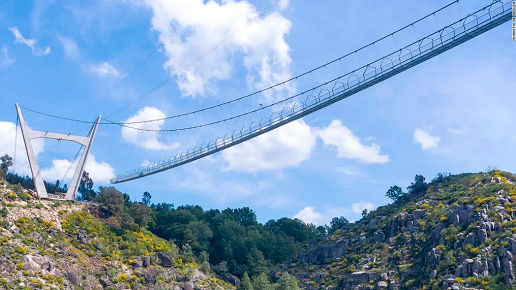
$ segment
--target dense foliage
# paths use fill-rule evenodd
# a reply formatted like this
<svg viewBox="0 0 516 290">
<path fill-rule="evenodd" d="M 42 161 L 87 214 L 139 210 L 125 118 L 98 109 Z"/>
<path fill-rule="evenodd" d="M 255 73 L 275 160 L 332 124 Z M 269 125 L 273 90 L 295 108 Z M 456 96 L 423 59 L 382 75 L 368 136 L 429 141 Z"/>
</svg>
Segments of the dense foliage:
<svg viewBox="0 0 516 290">
<path fill-rule="evenodd" d="M 154 205 L 154 219 L 150 226 L 150 230 L 158 236 L 174 241 L 179 245 L 189 244 L 197 255 L 205 250 L 209 255 L 211 264 L 217 265 L 226 262 L 228 272 L 241 276 L 246 272 L 253 276 L 262 273 L 272 264 L 280 263 L 297 255 L 300 251 L 303 245 L 315 237 L 317 233 L 315 226 L 307 224 L 297 219 L 284 218 L 277 220 L 271 220 L 264 225 L 257 222 L 255 212 L 248 208 L 204 211 L 200 206 L 181 206 L 177 208 L 171 206 Z"/>
</svg>

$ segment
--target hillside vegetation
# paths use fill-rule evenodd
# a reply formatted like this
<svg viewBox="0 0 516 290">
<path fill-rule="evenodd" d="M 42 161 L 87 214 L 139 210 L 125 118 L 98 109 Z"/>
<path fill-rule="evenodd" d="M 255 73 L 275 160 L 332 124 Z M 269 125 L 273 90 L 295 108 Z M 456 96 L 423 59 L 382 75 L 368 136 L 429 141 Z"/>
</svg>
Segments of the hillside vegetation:
<svg viewBox="0 0 516 290">
<path fill-rule="evenodd" d="M 124 225 L 123 217 L 114 215 L 107 206 L 89 203 L 76 203 L 36 200 L 30 191 L 26 191 L 19 186 L 13 186 L 4 181 L 0 181 L 0 199 L 2 205 L 0 209 L 0 289 L 174 289 L 178 290 L 209 289 L 235 289 L 237 285 L 252 285 L 248 276 L 244 275 L 242 282 L 234 275 L 219 276 L 212 270 L 206 254 L 195 256 L 190 246 L 185 244 L 181 249 L 172 242 L 158 237 L 143 227 L 139 227 L 135 224 Z M 297 281 L 287 274 L 281 277 L 277 284 L 270 284 L 266 276 L 258 276 L 252 281 L 256 285 L 264 285 L 265 289 L 297 289 Z"/>
<path fill-rule="evenodd" d="M 484 173 L 451 175 L 441 173 L 429 183 L 419 174 L 404 192 L 399 186 L 392 186 L 385 194 L 394 201 L 371 212 L 364 211 L 362 219 L 351 224 L 343 217 L 335 217 L 329 226 L 315 226 L 296 219 L 283 218 L 258 224 L 254 211 L 248 208 L 217 210 L 205 210 L 198 206 L 175 206 L 167 203 L 151 204 L 151 193 L 145 192 L 141 202 L 131 201 L 128 194 L 122 193 L 113 187 L 100 187 L 98 191 L 93 190 L 93 182 L 85 171 L 80 188 L 80 198 L 88 203 L 65 203 L 34 200 L 30 193 L 31 179 L 10 173 L 3 166 L 5 178 L 17 186 L 0 180 L 1 215 L 2 259 L 0 263 L 0 273 L 5 279 L 0 281 L 0 287 L 7 289 L 39 288 L 100 289 L 95 287 L 122 289 L 242 289 L 249 290 L 344 289 L 516 289 L 516 277 L 513 265 L 516 261 L 516 175 L 498 170 L 488 170 Z M 58 195 L 65 185 L 47 183 Z"/>
<path fill-rule="evenodd" d="M 486 173 L 453 175 L 441 174 L 428 184 L 418 175 L 409 188 L 409 193 L 403 193 L 393 186 L 386 194 L 396 201 L 368 213 L 359 221 L 345 226 L 331 235 L 314 242 L 291 263 L 279 265 L 275 273 L 288 271 L 302 281 L 302 285 L 307 289 L 331 288 L 336 289 L 516 289 L 514 262 L 516 251 L 516 196 L 515 175 L 497 170 Z"/>
</svg>

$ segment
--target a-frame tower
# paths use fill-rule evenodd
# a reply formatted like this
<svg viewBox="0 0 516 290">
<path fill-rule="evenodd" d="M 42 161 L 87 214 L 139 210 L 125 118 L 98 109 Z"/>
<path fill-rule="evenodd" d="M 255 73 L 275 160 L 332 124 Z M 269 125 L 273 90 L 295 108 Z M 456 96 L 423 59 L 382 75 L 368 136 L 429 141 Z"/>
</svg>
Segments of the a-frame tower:
<svg viewBox="0 0 516 290">
<path fill-rule="evenodd" d="M 41 138 L 71 141 L 75 142 L 85 147 L 78 163 L 77 168 L 72 178 L 65 197 L 66 200 L 75 200 L 76 195 L 82 175 L 98 126 L 101 116 L 98 117 L 94 123 L 89 135 L 87 136 L 79 136 L 49 132 L 35 131 L 28 128 L 22 113 L 20 106 L 16 103 L 16 108 L 20 124 L 24 142 L 35 187 L 39 198 L 50 198 L 46 190 L 31 142 L 31 140 Z"/>
</svg>

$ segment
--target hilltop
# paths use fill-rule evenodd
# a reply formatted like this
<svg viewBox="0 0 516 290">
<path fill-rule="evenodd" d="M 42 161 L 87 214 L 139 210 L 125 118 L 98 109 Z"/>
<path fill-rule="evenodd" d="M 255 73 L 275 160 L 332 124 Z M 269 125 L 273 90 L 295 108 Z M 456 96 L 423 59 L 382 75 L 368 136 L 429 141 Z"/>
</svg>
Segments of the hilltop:
<svg viewBox="0 0 516 290">
<path fill-rule="evenodd" d="M 516 218 L 514 212 L 516 208 L 516 176 L 510 173 L 493 170 L 487 173 L 450 175 L 441 174 L 428 184 L 419 175 L 409 188 L 412 192 L 394 195 L 391 186 L 390 195 L 398 198 L 394 202 L 365 214 L 361 220 L 346 225 L 333 234 L 314 241 L 289 263 L 280 264 L 272 273 L 273 277 L 287 270 L 301 280 L 304 289 L 516 289 L 516 279 L 514 266 L 516 250 Z"/>
<path fill-rule="evenodd" d="M 199 262 L 187 248 L 180 249 L 174 244 L 157 237 L 143 228 L 141 231 L 122 230 L 115 226 L 117 220 L 101 218 L 102 207 L 95 204 L 37 200 L 27 191 L 0 181 L 0 196 L 2 200 L 0 238 L 0 289 L 186 289 L 234 289 L 233 286 L 217 278 L 213 274 L 201 272 Z"/>
</svg>

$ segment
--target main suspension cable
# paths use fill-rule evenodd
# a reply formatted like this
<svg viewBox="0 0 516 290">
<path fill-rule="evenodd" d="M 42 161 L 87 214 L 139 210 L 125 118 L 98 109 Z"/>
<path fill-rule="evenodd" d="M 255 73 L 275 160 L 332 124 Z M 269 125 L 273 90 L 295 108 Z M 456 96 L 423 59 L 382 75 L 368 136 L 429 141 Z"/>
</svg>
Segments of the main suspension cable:
<svg viewBox="0 0 516 290">
<path fill-rule="evenodd" d="M 447 5 L 385 36 L 356 50 L 301 74 L 266 88 L 238 98 L 215 105 L 186 113 L 176 115 L 162 118 L 130 122 L 113 122 L 103 117 L 104 122 L 98 123 L 104 125 L 117 125 L 137 130 L 144 131 L 157 132 L 161 131 L 166 132 L 171 132 L 199 128 L 219 123 L 230 120 L 256 112 L 293 98 L 314 89 L 318 88 L 331 82 L 330 81 L 299 94 L 282 100 L 277 102 L 239 115 L 224 119 L 218 120 L 213 122 L 190 127 L 169 130 L 165 129 L 157 130 L 145 129 L 128 126 L 128 125 L 155 122 L 183 117 L 188 115 L 202 112 L 236 102 L 264 92 L 268 90 L 272 90 L 277 87 L 302 77 L 336 62 L 340 61 L 344 58 L 370 46 L 374 45 L 378 42 L 392 36 L 396 33 L 419 22 L 452 5 L 459 2 L 461 0 L 456 0 Z M 96 122 L 80 120 L 58 116 L 41 112 L 23 107 L 23 108 L 32 112 L 55 118 L 82 123 L 92 124 Z M 280 0 L 276 0 L 268 6 L 275 6 Z M 159 88 L 157 86 L 148 92 L 146 94 Z M 172 77 L 164 81 L 168 82 Z M 122 110 L 120 110 L 109 116 L 111 116 Z M 331 81 L 337 80 L 336 78 Z"/>
</svg>

